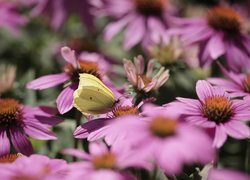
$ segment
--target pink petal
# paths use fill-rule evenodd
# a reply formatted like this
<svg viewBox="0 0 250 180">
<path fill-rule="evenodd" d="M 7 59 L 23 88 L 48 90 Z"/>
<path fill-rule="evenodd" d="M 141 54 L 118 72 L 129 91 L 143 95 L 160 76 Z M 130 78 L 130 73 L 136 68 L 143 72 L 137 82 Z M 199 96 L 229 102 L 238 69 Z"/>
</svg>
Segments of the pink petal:
<svg viewBox="0 0 250 180">
<path fill-rule="evenodd" d="M 237 139 L 241 139 L 248 138 L 250 137 L 250 130 L 248 126 L 242 122 L 233 120 L 230 121 L 224 124 L 225 129 L 228 134 L 233 137 Z"/>
<path fill-rule="evenodd" d="M 43 124 L 32 122 L 26 122 L 25 125 L 24 129 L 27 134 L 32 137 L 36 139 L 43 140 L 53 140 L 57 139 L 54 133 L 53 133 L 46 128 L 46 126 L 41 125 Z"/>
<path fill-rule="evenodd" d="M 76 84 L 73 84 L 69 86 L 64 89 L 57 98 L 56 102 L 58 110 L 59 110 L 60 114 L 63 114 L 67 112 L 73 108 L 73 94 L 76 88 Z"/>
<path fill-rule="evenodd" d="M 61 50 L 61 54 L 62 56 L 65 60 L 66 61 L 71 64 L 75 67 L 79 66 L 78 65 L 78 63 L 75 55 L 75 51 L 70 49 L 69 47 L 62 47 Z"/>
<path fill-rule="evenodd" d="M 106 124 L 109 119 L 95 119 L 97 120 L 92 120 L 85 123 L 80 126 L 77 127 L 74 133 L 74 137 L 77 138 L 83 139 L 88 137 L 88 135 L 94 131 L 95 131 L 101 128 Z"/>
<path fill-rule="evenodd" d="M 12 127 L 10 130 L 10 134 L 12 142 L 13 145 L 17 152 L 19 152 L 25 155 L 31 155 L 33 153 L 33 149 L 31 143 L 28 139 L 26 135 L 23 132 L 23 130 L 18 128 Z"/>
<path fill-rule="evenodd" d="M 83 151 L 82 151 L 75 149 L 65 149 L 61 152 L 64 154 L 75 156 L 75 157 L 80 158 L 85 160 L 89 160 L 90 159 L 90 155 L 86 153 Z"/>
<path fill-rule="evenodd" d="M 1 141 L 0 146 L 0 157 L 3 155 L 9 154 L 10 150 L 10 144 L 7 134 L 6 129 L 2 128 L 0 130 L 0 143 Z"/>
<path fill-rule="evenodd" d="M 108 24 L 104 31 L 104 39 L 107 41 L 109 41 L 124 28 L 127 24 L 131 20 L 132 16 L 127 16 L 118 21 L 111 23 Z"/>
<path fill-rule="evenodd" d="M 69 80 L 69 76 L 65 73 L 60 73 L 62 74 L 47 75 L 34 80 L 28 83 L 26 87 L 30 89 L 41 90 L 56 86 L 63 83 L 68 80 Z"/>
<path fill-rule="evenodd" d="M 145 19 L 141 16 L 139 16 L 131 22 L 128 26 L 126 33 L 125 32 L 124 48 L 127 50 L 139 43 L 142 39 L 144 35 L 145 29 Z"/>
<path fill-rule="evenodd" d="M 196 84 L 196 92 L 200 100 L 203 102 L 205 101 L 207 97 L 212 97 L 214 93 L 214 90 L 210 83 L 206 82 L 208 81 L 203 80 L 199 80 Z"/>
<path fill-rule="evenodd" d="M 101 141 L 99 142 L 94 142 L 89 145 L 89 150 L 90 154 L 95 155 L 105 154 L 108 150 L 107 146 L 102 142 Z"/>
<path fill-rule="evenodd" d="M 214 141 L 213 142 L 213 146 L 219 148 L 223 145 L 227 138 L 227 133 L 226 135 L 225 128 L 222 126 L 224 125 L 219 124 L 221 125 L 216 126 L 215 133 Z"/>
<path fill-rule="evenodd" d="M 213 35 L 209 41 L 207 45 L 210 53 L 210 55 L 212 59 L 216 59 L 225 53 L 225 49 L 224 44 L 222 40 L 222 38 L 220 34 L 217 33 Z"/>
</svg>

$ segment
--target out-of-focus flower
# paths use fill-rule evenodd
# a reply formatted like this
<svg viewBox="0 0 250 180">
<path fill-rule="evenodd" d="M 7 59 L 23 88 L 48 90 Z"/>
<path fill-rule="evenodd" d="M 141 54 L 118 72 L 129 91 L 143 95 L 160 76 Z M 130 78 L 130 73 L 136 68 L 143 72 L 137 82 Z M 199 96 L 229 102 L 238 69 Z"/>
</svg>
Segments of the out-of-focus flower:
<svg viewBox="0 0 250 180">
<path fill-rule="evenodd" d="M 46 156 L 42 155 L 32 155 L 29 157 L 23 156 L 18 158 L 13 162 L 12 163 L 8 163 L 0 164 L 0 170 L 1 178 L 5 180 L 24 179 L 26 180 L 31 179 L 41 180 L 42 179 L 50 180 L 54 179 L 58 180 L 61 179 L 65 179 L 68 173 L 66 169 L 67 165 L 66 161 L 59 159 L 51 159 Z"/>
<path fill-rule="evenodd" d="M 16 153 L 18 154 L 9 154 L 2 156 L 0 156 L 0 164 L 3 163 L 12 163 L 13 162 L 18 158 L 24 156 L 20 153 Z"/>
<path fill-rule="evenodd" d="M 53 108 L 41 106 L 39 107 L 31 107 L 20 104 L 17 100 L 13 99 L 0 99 L 0 139 L 1 143 L 0 148 L 0 156 L 3 155 L 9 154 L 10 150 L 10 140 L 16 151 L 21 153 L 25 155 L 29 155 L 33 153 L 32 145 L 28 139 L 28 135 L 35 139 L 44 140 L 56 139 L 55 134 L 50 131 L 51 127 L 61 122 L 62 120 L 53 116 L 57 113 Z"/>
<path fill-rule="evenodd" d="M 67 112 L 73 108 L 73 92 L 77 89 L 79 82 L 79 73 L 86 73 L 94 75 L 99 78 L 101 78 L 101 76 L 108 68 L 107 62 L 106 62 L 96 54 L 86 53 L 83 54 L 77 59 L 74 51 L 67 47 L 63 47 L 61 50 L 62 55 L 67 64 L 65 64 L 63 72 L 59 74 L 50 75 L 44 76 L 32 81 L 27 84 L 27 88 L 31 89 L 40 90 L 45 89 L 69 82 L 62 92 L 61 92 L 56 101 L 59 112 L 63 114 Z"/>
<path fill-rule="evenodd" d="M 114 131 L 111 133 L 106 133 L 107 129 L 109 131 L 110 128 L 114 127 L 114 122 L 120 123 L 118 122 L 123 121 L 125 121 L 129 119 L 133 119 L 135 121 L 139 120 L 139 106 L 135 106 L 131 99 L 119 99 L 120 102 L 116 104 L 112 111 L 108 113 L 101 116 L 99 117 L 101 118 L 91 120 L 77 127 L 74 133 L 75 138 L 83 139 L 87 138 L 88 141 L 95 141 L 104 138 L 106 143 L 109 145 L 115 144 L 118 141 L 122 141 L 125 136 L 124 132 L 118 131 Z"/>
<path fill-rule="evenodd" d="M 210 169 L 210 172 L 209 170 L 207 180 L 249 180 L 250 178 L 250 176 L 246 174 L 233 170 L 225 169 Z"/>
<path fill-rule="evenodd" d="M 180 172 L 184 164 L 201 163 L 206 163 L 212 161 L 214 154 L 211 139 L 203 132 L 197 128 L 189 125 L 180 121 L 177 116 L 166 110 L 161 107 L 150 105 L 145 105 L 143 113 L 144 117 L 139 120 L 135 120 L 131 118 L 121 122 L 114 121 L 113 127 L 106 130 L 107 134 L 111 134 L 115 131 L 122 133 L 124 133 L 126 141 L 123 141 L 113 145 L 114 146 L 132 147 L 139 159 L 144 157 L 151 162 L 153 162 L 160 166 L 167 174 L 176 174 Z"/>
<path fill-rule="evenodd" d="M 27 22 L 27 18 L 18 13 L 17 7 L 15 4 L 5 0 L 1 0 L 0 3 L 0 26 L 1 28 L 5 28 L 15 34 L 18 34 L 19 32 L 20 27 L 26 24 Z"/>
<path fill-rule="evenodd" d="M 232 97 L 237 97 L 250 96 L 250 74 L 237 74 L 231 71 L 227 71 L 221 64 L 220 67 L 223 73 L 228 79 L 219 78 L 215 77 L 213 78 L 209 78 L 208 81 L 212 84 L 225 89 L 225 91 L 229 92 Z"/>
<path fill-rule="evenodd" d="M 249 138 L 250 134 L 249 126 L 240 121 L 245 120 L 249 120 L 250 114 L 250 109 L 249 102 L 245 100 L 230 99 L 230 95 L 223 90 L 219 88 L 213 87 L 207 81 L 203 80 L 199 80 L 196 85 L 196 92 L 198 96 L 199 100 L 184 98 L 177 98 L 177 101 L 170 103 L 165 106 L 172 109 L 171 110 L 178 112 L 185 116 L 185 120 L 189 122 L 211 130 L 211 133 L 213 133 L 213 146 L 219 148 L 223 145 L 226 140 L 228 135 L 234 138 L 239 139 Z"/>
<path fill-rule="evenodd" d="M 55 0 L 57 1 L 51 0 L 36 0 L 36 5 L 32 11 L 31 14 L 34 16 L 38 16 L 42 14 L 46 16 L 47 16 L 51 23 L 52 28 L 56 30 L 60 28 L 66 21 L 69 17 L 71 13 L 77 13 L 85 24 L 87 29 L 89 30 L 93 29 L 93 17 L 90 12 L 90 7 L 91 9 L 90 3 L 86 0 L 70 0 L 72 1 L 64 0 Z"/>
<path fill-rule="evenodd" d="M 184 60 L 188 66 L 193 67 L 197 67 L 199 66 L 198 53 L 198 49 L 195 47 L 184 48 L 180 41 L 180 39 L 176 37 L 172 37 L 168 42 L 163 42 L 165 41 L 158 42 L 150 48 L 150 52 L 151 56 L 155 59 L 162 65 L 170 65 L 181 60 Z"/>
<path fill-rule="evenodd" d="M 138 90 L 142 90 L 146 92 L 148 92 L 152 90 L 156 90 L 162 86 L 168 80 L 169 76 L 169 70 L 164 70 L 166 69 L 162 66 L 156 75 L 153 74 L 154 68 L 154 60 L 152 59 L 148 62 L 147 67 L 146 73 L 144 73 L 145 64 L 143 56 L 139 56 L 134 58 L 134 64 L 132 61 L 124 59 L 124 68 L 129 82 Z"/>
<path fill-rule="evenodd" d="M 12 86 L 14 82 L 16 75 L 16 68 L 15 66 L 1 65 L 0 66 L 0 95 L 5 92 L 9 90 Z"/>
<path fill-rule="evenodd" d="M 228 67 L 232 70 L 238 72 L 245 68 L 244 65 L 249 61 L 250 57 L 250 49 L 249 45 L 250 41 L 250 37 L 244 31 L 243 25 L 244 21 L 240 14 L 228 7 L 218 6 L 219 7 L 214 7 L 208 10 L 207 16 L 203 18 L 184 19 L 176 20 L 181 26 L 177 33 L 181 34 L 182 40 L 186 45 L 199 44 L 200 48 L 199 59 L 200 57 L 200 64 L 203 66 L 210 63 L 220 57 L 224 55 L 227 62 Z"/>
<path fill-rule="evenodd" d="M 129 49 L 138 44 L 142 42 L 144 46 L 146 46 L 155 40 L 159 38 L 160 35 L 164 33 L 169 26 L 171 17 L 170 15 L 175 11 L 173 7 L 168 0 L 120 0 L 119 2 L 116 0 L 94 0 L 90 2 L 97 8 L 95 14 L 101 16 L 110 16 L 114 18 L 116 22 L 112 22 L 107 25 L 104 33 L 104 37 L 106 40 L 110 40 L 125 28 L 124 48 Z"/>
<path fill-rule="evenodd" d="M 79 162 L 69 164 L 69 178 L 75 180 L 87 179 L 90 180 L 102 179 L 113 180 L 130 180 L 134 179 L 132 175 L 127 172 L 123 171 L 128 168 L 150 168 L 149 163 L 137 157 L 131 152 L 127 148 L 121 147 L 112 147 L 109 149 L 104 143 L 98 142 L 89 144 L 89 155 L 86 152 L 74 149 L 65 149 L 63 153 L 75 156 L 84 160 Z"/>
</svg>

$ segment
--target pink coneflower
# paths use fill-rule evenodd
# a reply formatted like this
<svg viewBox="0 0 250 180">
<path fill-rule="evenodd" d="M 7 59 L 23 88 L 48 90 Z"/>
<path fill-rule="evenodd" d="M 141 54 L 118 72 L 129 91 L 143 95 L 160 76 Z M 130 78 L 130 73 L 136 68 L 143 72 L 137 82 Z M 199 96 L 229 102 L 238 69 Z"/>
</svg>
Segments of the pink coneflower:
<svg viewBox="0 0 250 180">
<path fill-rule="evenodd" d="M 75 156 L 83 160 L 79 162 L 69 164 L 69 178 L 75 180 L 79 180 L 83 178 L 90 180 L 100 179 L 115 180 L 130 180 L 134 179 L 132 175 L 128 172 L 123 171 L 128 168 L 150 168 L 150 164 L 142 159 L 140 159 L 126 148 L 122 147 L 112 147 L 109 149 L 104 143 L 98 142 L 89 144 L 89 155 L 86 152 L 74 149 L 65 149 L 63 153 Z"/>
<path fill-rule="evenodd" d="M 144 72 L 145 66 L 144 58 L 141 56 L 139 56 L 134 58 L 134 64 L 132 61 L 124 59 L 124 67 L 128 80 L 136 89 L 140 91 L 141 90 L 147 92 L 151 91 L 152 90 L 156 90 L 162 86 L 168 80 L 169 76 L 169 70 L 165 70 L 165 68 L 161 67 L 159 71 L 154 75 L 154 61 L 152 58 L 148 63 L 146 72 Z"/>
<path fill-rule="evenodd" d="M 106 143 L 109 145 L 111 145 L 118 141 L 120 141 L 124 138 L 124 134 L 122 132 L 118 131 L 114 132 L 114 130 L 112 134 L 106 134 L 106 130 L 114 126 L 112 122 L 116 122 L 119 123 L 120 121 L 124 121 L 132 119 L 136 121 L 137 120 L 139 119 L 139 106 L 135 106 L 131 99 L 122 99 L 120 103 L 116 104 L 116 105 L 112 110 L 112 111 L 107 113 L 107 114 L 102 115 L 100 118 L 91 120 L 77 127 L 74 133 L 74 137 L 76 138 L 83 139 L 87 138 L 88 141 L 95 141 L 104 138 Z"/>
<path fill-rule="evenodd" d="M 1 179 L 8 180 L 37 180 L 44 179 L 48 180 L 57 179 L 57 180 L 61 179 L 65 179 L 68 173 L 66 169 L 67 165 L 66 161 L 59 159 L 51 159 L 46 156 L 42 155 L 32 155 L 29 157 L 23 156 L 16 159 L 14 162 L 10 163 L 6 163 L 2 164 L 0 162 L 0 169 Z"/>
<path fill-rule="evenodd" d="M 54 1 L 48 0 L 36 0 L 36 5 L 32 11 L 31 13 L 33 16 L 37 16 L 42 14 L 48 17 L 48 18 L 51 22 L 51 24 L 52 28 L 56 29 L 56 30 L 62 26 L 66 21 L 69 17 L 71 13 L 77 13 L 85 24 L 88 29 L 89 30 L 93 29 L 94 24 L 93 23 L 93 17 L 90 12 L 90 3 L 86 0 L 70 0 L 72 1 L 64 0 L 58 0 Z"/>
<path fill-rule="evenodd" d="M 106 130 L 106 134 L 111 134 L 115 131 L 126 134 L 123 141 L 114 145 L 115 146 L 132 147 L 136 153 L 138 158 L 143 157 L 150 161 L 155 163 L 161 167 L 167 174 L 172 175 L 177 174 L 181 171 L 183 164 L 202 163 L 207 163 L 213 159 L 213 154 L 212 143 L 209 137 L 203 132 L 198 129 L 180 121 L 178 117 L 160 107 L 156 107 L 152 105 L 144 105 L 144 117 L 139 120 L 129 119 L 125 121 L 120 121 L 118 124 L 115 120 L 113 127 Z"/>
<path fill-rule="evenodd" d="M 249 127 L 240 120 L 249 120 L 250 114 L 250 108 L 249 103 L 245 100 L 230 99 L 230 95 L 222 89 L 213 87 L 207 81 L 203 80 L 199 80 L 196 85 L 196 92 L 198 96 L 199 100 L 184 98 L 177 98 L 177 101 L 166 105 L 166 107 L 176 111 L 178 109 L 179 113 L 183 115 L 188 122 L 207 128 L 213 132 L 213 146 L 219 148 L 223 145 L 226 140 L 228 135 L 234 138 L 239 139 L 249 138 L 250 134 Z"/>
<path fill-rule="evenodd" d="M 250 94 L 250 74 L 237 74 L 231 71 L 227 71 L 225 68 L 220 65 L 221 69 L 223 73 L 228 79 L 219 78 L 213 77 L 215 78 L 209 78 L 208 81 L 212 84 L 225 89 L 225 91 L 229 92 L 232 97 L 234 96 L 237 97 L 249 96 Z"/>
<path fill-rule="evenodd" d="M 1 143 L 0 148 L 0 156 L 3 155 L 9 154 L 10 150 L 10 140 L 16 151 L 26 155 L 30 155 L 33 151 L 32 146 L 28 139 L 28 135 L 35 139 L 44 140 L 56 139 L 56 136 L 49 129 L 53 126 L 61 122 L 61 119 L 55 117 L 56 112 L 54 109 L 47 107 L 34 107 L 24 106 L 14 99 L 0 99 L 0 139 Z"/>
<path fill-rule="evenodd" d="M 125 28 L 124 48 L 129 49 L 141 42 L 145 45 L 150 44 L 153 40 L 158 38 L 169 27 L 170 21 L 170 14 L 173 14 L 173 8 L 168 0 L 120 0 L 119 2 L 115 0 L 94 0 L 91 2 L 97 9 L 95 14 L 101 16 L 110 16 L 114 18 L 116 22 L 109 23 L 106 28 L 104 33 L 104 37 L 106 40 L 110 40 Z"/>
<path fill-rule="evenodd" d="M 15 34 L 18 34 L 19 32 L 20 27 L 26 24 L 27 23 L 27 19 L 25 17 L 18 13 L 17 7 L 15 4 L 5 0 L 1 0 L 0 3 L 0 26 L 1 28 L 5 28 Z"/>
<path fill-rule="evenodd" d="M 45 89 L 69 82 L 62 92 L 61 92 L 56 101 L 58 110 L 62 114 L 66 113 L 73 108 L 73 92 L 77 89 L 79 82 L 79 73 L 88 73 L 94 75 L 99 78 L 101 78 L 102 72 L 101 70 L 105 69 L 106 63 L 102 58 L 93 59 L 93 56 L 97 57 L 92 54 L 84 54 L 77 59 L 74 51 L 67 47 L 63 47 L 61 50 L 61 53 L 64 59 L 67 63 L 65 65 L 62 73 L 58 74 L 44 76 L 32 81 L 27 84 L 27 88 L 31 89 L 40 90 Z"/>
<path fill-rule="evenodd" d="M 200 63 L 202 66 L 210 63 L 223 55 L 227 62 L 228 67 L 232 70 L 238 72 L 244 69 L 244 64 L 249 61 L 250 55 L 250 49 L 249 45 L 250 41 L 250 37 L 245 33 L 243 31 L 243 20 L 241 16 L 237 12 L 232 9 L 228 7 L 218 6 L 219 7 L 214 7 L 208 10 L 206 18 L 198 18 L 182 20 L 179 21 L 183 28 L 180 29 L 180 33 L 184 42 L 188 45 L 195 44 L 200 44 Z"/>
</svg>

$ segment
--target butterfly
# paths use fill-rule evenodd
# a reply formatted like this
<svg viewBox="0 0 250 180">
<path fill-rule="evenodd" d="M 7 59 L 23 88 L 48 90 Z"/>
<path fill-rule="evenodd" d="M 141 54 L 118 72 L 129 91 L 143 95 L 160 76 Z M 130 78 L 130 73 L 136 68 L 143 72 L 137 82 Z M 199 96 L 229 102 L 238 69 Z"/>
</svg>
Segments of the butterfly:
<svg viewBox="0 0 250 180">
<path fill-rule="evenodd" d="M 81 74 L 80 75 L 79 80 L 80 80 L 78 88 L 74 93 L 74 107 L 75 107 L 84 114 L 94 114 L 92 115 L 104 113 L 108 111 L 115 105 L 116 101 L 114 93 L 98 78 L 93 75 L 85 73 Z"/>
</svg>

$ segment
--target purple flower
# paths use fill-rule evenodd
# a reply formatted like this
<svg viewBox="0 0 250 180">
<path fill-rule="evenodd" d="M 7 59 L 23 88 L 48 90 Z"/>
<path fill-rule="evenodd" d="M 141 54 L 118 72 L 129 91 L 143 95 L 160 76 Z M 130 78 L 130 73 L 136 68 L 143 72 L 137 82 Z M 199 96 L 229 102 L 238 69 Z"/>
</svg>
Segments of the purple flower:
<svg viewBox="0 0 250 180">
<path fill-rule="evenodd" d="M 48 17 L 48 18 L 51 22 L 51 26 L 56 30 L 60 28 L 66 21 L 72 12 L 77 13 L 85 24 L 88 29 L 89 30 L 93 29 L 94 24 L 93 23 L 93 17 L 90 13 L 90 7 L 91 7 L 88 1 L 89 0 L 70 0 L 72 1 L 64 0 L 55 0 L 57 1 L 49 0 L 36 0 L 36 5 L 34 8 L 31 13 L 33 16 L 37 16 L 43 14 Z"/>
<path fill-rule="evenodd" d="M 209 78 L 208 81 L 212 84 L 225 89 L 225 91 L 230 92 L 230 94 L 233 98 L 234 96 L 236 97 L 249 96 L 250 94 L 250 74 L 237 74 L 231 71 L 227 71 L 225 68 L 220 65 L 221 69 L 223 73 L 228 79 L 218 78 Z"/>
<path fill-rule="evenodd" d="M 62 114 L 66 113 L 73 108 L 73 92 L 77 89 L 79 82 L 79 73 L 88 73 L 96 76 L 101 79 L 102 72 L 109 68 L 104 59 L 94 53 L 85 53 L 79 56 L 79 58 L 77 59 L 74 51 L 67 47 L 63 47 L 61 50 L 61 53 L 64 59 L 67 63 L 65 65 L 62 73 L 44 76 L 32 81 L 27 84 L 27 88 L 31 89 L 40 90 L 45 89 L 59 85 L 65 83 L 70 82 L 58 96 L 56 101 L 58 110 Z"/>
<path fill-rule="evenodd" d="M 90 2 L 97 8 L 95 14 L 101 16 L 109 16 L 113 17 L 116 21 L 107 25 L 104 33 L 104 37 L 106 40 L 110 40 L 116 35 L 124 29 L 125 29 L 124 48 L 129 49 L 141 42 L 146 46 L 156 39 L 158 39 L 165 31 L 169 27 L 170 21 L 170 14 L 173 13 L 173 8 L 170 3 L 166 0 L 119 0 L 119 2 L 116 0 L 94 0 Z"/>
<path fill-rule="evenodd" d="M 10 150 L 10 145 L 11 147 L 10 140 L 16 151 L 26 155 L 30 155 L 33 151 L 32 146 L 28 139 L 28 135 L 29 136 L 35 139 L 44 140 L 52 140 L 56 139 L 55 134 L 48 130 L 53 126 L 61 122 L 61 119 L 55 117 L 56 112 L 53 108 L 45 107 L 31 107 L 20 104 L 16 100 L 12 99 L 0 99 L 0 143 L 1 141 L 0 150 L 0 156 L 3 155 L 9 154 Z"/>
<path fill-rule="evenodd" d="M 69 178 L 75 180 L 87 179 L 90 180 L 102 179 L 106 180 L 133 180 L 132 175 L 127 172 L 123 171 L 124 170 L 131 167 L 136 168 L 150 168 L 150 165 L 146 162 L 144 160 L 140 159 L 126 148 L 122 147 L 111 147 L 109 150 L 106 144 L 99 142 L 89 144 L 89 155 L 83 151 L 78 150 L 74 149 L 65 149 L 63 153 L 75 156 L 83 160 L 79 162 L 69 164 Z"/>
<path fill-rule="evenodd" d="M 238 72 L 245 68 L 244 65 L 249 61 L 250 55 L 250 37 L 244 32 L 243 25 L 243 20 L 239 14 L 235 11 L 227 7 L 220 6 L 209 9 L 206 18 L 181 19 L 177 23 L 181 24 L 181 28 L 178 33 L 180 33 L 185 44 L 190 45 L 195 44 L 199 44 L 200 48 L 200 63 L 202 66 L 210 63 L 223 55 L 224 55 L 227 62 L 228 67 L 232 70 Z"/>
<path fill-rule="evenodd" d="M 67 164 L 64 160 L 58 159 L 51 159 L 46 156 L 42 155 L 32 155 L 29 157 L 23 156 L 18 158 L 12 163 L 8 163 L 0 164 L 0 169 L 1 179 L 7 180 L 20 179 L 44 179 L 48 180 L 57 179 L 55 180 L 64 179 L 67 175 L 67 173 L 66 168 Z"/>
<path fill-rule="evenodd" d="M 15 4 L 8 1 L 2 0 L 0 3 L 0 28 L 5 28 L 15 34 L 18 34 L 19 32 L 20 27 L 26 24 L 27 23 L 27 19 L 18 12 L 17 7 Z"/>
<path fill-rule="evenodd" d="M 199 100 L 184 98 L 176 98 L 178 100 L 165 106 L 170 110 L 177 111 L 184 116 L 186 121 L 200 126 L 206 128 L 212 132 L 213 136 L 213 146 L 219 148 L 223 145 L 226 140 L 228 135 L 234 138 L 239 139 L 249 138 L 250 134 L 249 127 L 240 120 L 249 120 L 250 114 L 250 110 L 249 101 L 245 100 L 230 99 L 230 95 L 222 89 L 213 87 L 207 81 L 203 80 L 199 80 L 196 85 L 196 92 L 198 96 Z"/>
<path fill-rule="evenodd" d="M 145 66 L 145 62 L 143 56 L 139 56 L 134 58 L 134 64 L 132 61 L 124 59 L 124 68 L 129 82 L 138 90 L 142 90 L 146 92 L 148 92 L 152 90 L 156 90 L 160 88 L 169 78 L 169 70 L 165 70 L 165 68 L 161 67 L 159 71 L 154 76 L 154 60 L 152 59 L 148 62 L 147 67 L 146 73 L 144 73 Z"/>
<path fill-rule="evenodd" d="M 125 121 L 114 121 L 114 125 L 105 131 L 108 135 L 114 133 L 113 131 L 119 132 L 124 134 L 124 140 L 113 145 L 113 147 L 119 146 L 124 147 L 131 147 L 137 155 L 137 158 L 145 158 L 150 161 L 161 167 L 167 174 L 172 175 L 177 174 L 181 171 L 183 164 L 202 163 L 210 162 L 213 158 L 214 153 L 213 151 L 211 139 L 203 132 L 196 128 L 180 121 L 177 116 L 166 110 L 161 107 L 156 107 L 152 105 L 144 105 L 143 116 L 145 117 L 138 120 L 130 118 Z"/>
<path fill-rule="evenodd" d="M 208 173 L 208 175 L 207 180 L 249 180 L 250 178 L 250 176 L 246 174 L 233 170 L 225 169 L 211 169 Z"/>
</svg>

